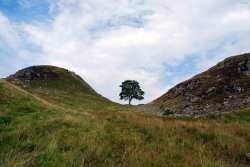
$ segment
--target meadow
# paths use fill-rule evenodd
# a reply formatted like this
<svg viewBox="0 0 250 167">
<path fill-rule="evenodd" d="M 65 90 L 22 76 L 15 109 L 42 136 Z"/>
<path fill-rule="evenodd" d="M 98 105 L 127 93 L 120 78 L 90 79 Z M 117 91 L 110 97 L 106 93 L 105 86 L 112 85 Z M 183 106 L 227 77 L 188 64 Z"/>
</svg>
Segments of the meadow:
<svg viewBox="0 0 250 167">
<path fill-rule="evenodd" d="M 119 105 L 105 100 L 92 100 L 96 98 L 91 96 L 89 100 L 82 102 L 80 98 L 74 94 L 71 95 L 66 92 L 57 93 L 57 97 L 39 93 L 35 94 L 30 91 L 23 90 L 1 79 L 0 84 L 0 166 L 7 167 L 18 166 L 22 167 L 31 166 L 40 166 L 44 167 L 55 166 L 70 166 L 74 167 L 85 166 L 137 166 L 150 167 L 154 166 L 207 167 L 246 167 L 250 165 L 247 155 L 250 151 L 250 108 L 241 108 L 237 110 L 222 114 L 196 118 L 181 117 L 177 118 L 159 117 L 143 112 L 136 106 Z M 63 99 L 71 99 L 67 104 Z"/>
</svg>

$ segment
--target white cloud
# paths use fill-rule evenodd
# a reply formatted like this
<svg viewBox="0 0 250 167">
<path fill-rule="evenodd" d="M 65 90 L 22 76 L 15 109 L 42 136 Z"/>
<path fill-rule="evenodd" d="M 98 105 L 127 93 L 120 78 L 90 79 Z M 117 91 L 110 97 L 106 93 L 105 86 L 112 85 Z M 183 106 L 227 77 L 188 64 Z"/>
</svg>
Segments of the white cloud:
<svg viewBox="0 0 250 167">
<path fill-rule="evenodd" d="M 9 18 L 6 18 L 0 11 L 0 39 L 1 41 L 6 43 L 8 46 L 13 48 L 17 47 L 18 41 L 19 41 L 19 37 L 16 30 L 15 31 L 16 27 L 15 24 L 11 24 L 8 19 Z"/>
<path fill-rule="evenodd" d="M 33 53 L 32 61 L 36 64 L 50 64 L 68 68 L 78 73 L 100 93 L 114 101 L 118 101 L 119 85 L 126 79 L 133 79 L 138 80 L 146 93 L 144 102 L 148 102 L 154 99 L 166 91 L 171 86 L 162 81 L 165 76 L 180 81 L 179 76 L 170 76 L 166 68 L 167 65 L 178 66 L 188 55 L 199 55 L 194 58 L 201 60 L 200 64 L 192 64 L 200 71 L 205 69 L 228 56 L 249 51 L 250 27 L 250 18 L 249 1 L 225 0 L 216 1 L 216 0 L 203 1 L 193 0 L 180 1 L 172 0 L 110 0 L 106 2 L 99 0 L 88 0 L 84 1 L 76 0 L 60 0 L 51 2 L 50 11 L 54 10 L 58 10 L 58 14 L 46 22 L 23 24 L 19 26 L 18 31 L 23 31 L 26 35 L 26 42 L 37 45 L 42 50 L 37 53 Z M 11 42 L 14 35 L 5 36 Z M 4 29 L 8 32 L 3 34 L 14 34 Z M 183 75 L 182 79 L 188 77 Z M 5 24 L 10 24 L 5 20 Z M 27 55 L 32 54 L 28 52 Z"/>
</svg>

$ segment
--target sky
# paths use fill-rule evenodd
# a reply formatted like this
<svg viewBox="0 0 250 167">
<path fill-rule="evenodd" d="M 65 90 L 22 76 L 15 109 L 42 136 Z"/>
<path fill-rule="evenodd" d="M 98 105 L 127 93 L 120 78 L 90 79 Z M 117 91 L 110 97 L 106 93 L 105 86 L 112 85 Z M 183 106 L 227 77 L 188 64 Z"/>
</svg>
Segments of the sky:
<svg viewBox="0 0 250 167">
<path fill-rule="evenodd" d="M 250 0 L 121 0 L 4 0 L 0 0 L 0 78 L 6 77 L 25 67 L 33 65 L 53 65 L 68 69 L 77 73 L 99 93 L 113 101 L 123 103 L 119 98 L 120 89 L 119 85 L 126 79 L 137 80 L 145 94 L 144 101 L 131 102 L 135 104 L 150 102 L 164 93 L 173 86 L 207 69 L 227 57 L 244 53 L 250 52 Z"/>
</svg>

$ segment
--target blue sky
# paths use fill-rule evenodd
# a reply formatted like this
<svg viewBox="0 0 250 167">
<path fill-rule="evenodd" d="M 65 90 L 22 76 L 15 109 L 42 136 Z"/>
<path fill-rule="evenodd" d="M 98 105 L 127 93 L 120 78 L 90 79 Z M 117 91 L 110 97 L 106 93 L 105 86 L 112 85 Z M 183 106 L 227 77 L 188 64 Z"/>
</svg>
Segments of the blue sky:
<svg viewBox="0 0 250 167">
<path fill-rule="evenodd" d="M 0 7 L 1 12 L 5 14 L 11 20 L 17 22 L 28 22 L 40 20 L 43 20 L 53 15 L 52 11 L 50 11 L 50 5 L 48 2 L 50 1 L 43 1 L 45 0 L 40 1 L 34 0 L 30 1 L 32 0 L 2 0 Z"/>
<path fill-rule="evenodd" d="M 48 64 L 63 67 L 75 71 L 94 88 L 100 93 L 114 101 L 119 102 L 119 85 L 126 79 L 137 79 L 146 93 L 144 102 L 149 102 L 164 93 L 174 85 L 214 65 L 218 62 L 229 56 L 250 52 L 250 0 L 203 0 L 186 0 L 182 1 L 170 0 L 109 0 L 104 2 L 99 0 L 1 0 L 0 5 L 0 77 L 5 77 L 24 67 L 32 65 Z"/>
</svg>

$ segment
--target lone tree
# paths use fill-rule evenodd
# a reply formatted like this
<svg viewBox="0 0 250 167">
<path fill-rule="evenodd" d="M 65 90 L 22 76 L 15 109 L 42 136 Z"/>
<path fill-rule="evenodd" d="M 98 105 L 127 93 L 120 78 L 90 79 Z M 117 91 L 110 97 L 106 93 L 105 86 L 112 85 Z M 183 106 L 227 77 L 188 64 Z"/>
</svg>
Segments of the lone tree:
<svg viewBox="0 0 250 167">
<path fill-rule="evenodd" d="M 122 89 L 120 95 L 119 93 L 120 97 L 120 100 L 124 100 L 126 101 L 128 100 L 129 102 L 129 106 L 131 103 L 132 99 L 140 100 L 144 99 L 143 94 L 144 96 L 144 91 L 142 91 L 140 87 L 138 82 L 134 80 L 127 80 L 123 82 L 122 81 L 122 85 L 120 85 L 121 89 Z"/>
</svg>

